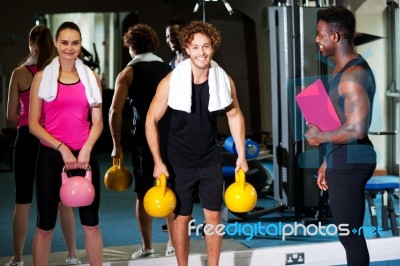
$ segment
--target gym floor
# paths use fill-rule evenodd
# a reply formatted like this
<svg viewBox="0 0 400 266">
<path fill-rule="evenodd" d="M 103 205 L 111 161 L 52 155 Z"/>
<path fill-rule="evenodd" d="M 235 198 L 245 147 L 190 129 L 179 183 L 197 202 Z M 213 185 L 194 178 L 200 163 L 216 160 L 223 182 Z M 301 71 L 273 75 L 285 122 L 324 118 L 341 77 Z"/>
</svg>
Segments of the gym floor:
<svg viewBox="0 0 400 266">
<path fill-rule="evenodd" d="M 113 265 L 131 265 L 129 260 L 131 253 L 140 247 L 140 239 L 138 235 L 138 229 L 135 218 L 135 194 L 132 187 L 126 192 L 109 191 L 102 185 L 102 195 L 100 213 L 100 223 L 104 244 L 104 260 Z M 224 235 L 222 260 L 232 252 L 236 252 L 235 259 L 235 265 L 265 265 L 265 260 L 258 263 L 254 258 L 255 254 L 268 254 L 278 248 L 287 253 L 286 249 L 299 250 L 302 246 L 306 250 L 308 245 L 317 245 L 321 248 L 325 245 L 338 245 L 337 236 L 323 236 L 319 234 L 312 236 L 289 236 L 284 240 L 279 236 L 263 236 L 257 235 L 247 241 L 248 235 L 237 235 L 231 236 Z M 0 187 L 0 233 L 1 237 L 0 244 L 0 264 L 4 265 L 12 255 L 12 220 L 14 201 L 14 189 L 12 171 L 1 171 L 0 176 L 2 183 Z M 144 262 L 135 261 L 135 265 L 174 265 L 175 260 L 163 256 L 166 247 L 167 233 L 161 230 L 161 226 L 165 223 L 165 219 L 158 219 L 153 220 L 153 244 L 157 255 L 153 263 L 148 259 L 140 260 Z M 225 225 L 232 224 L 236 222 L 242 226 L 254 226 L 258 223 L 267 224 L 294 223 L 293 214 L 290 210 L 285 210 L 252 220 L 244 221 L 229 212 L 225 212 Z M 62 265 L 65 261 L 66 249 L 59 225 L 57 223 L 52 243 L 51 265 Z M 191 237 L 191 259 L 194 265 L 202 265 L 206 259 L 200 256 L 196 264 L 196 254 L 204 254 L 205 250 L 204 241 L 201 234 L 197 235 L 193 229 Z M 31 246 L 35 228 L 35 203 L 33 203 L 30 214 L 30 226 L 25 247 L 25 265 L 31 265 Z M 371 249 L 371 261 L 376 261 L 377 265 L 400 265 L 400 254 L 397 250 L 397 255 L 381 256 Z M 84 250 L 83 234 L 79 224 L 79 218 L 75 212 L 77 220 L 77 247 L 80 257 L 83 262 L 87 261 Z M 101 152 L 98 157 L 103 175 L 111 164 L 110 154 Z M 197 225 L 201 224 L 204 220 L 200 204 L 195 202 L 193 213 Z M 257 205 L 266 208 L 272 208 L 277 204 L 271 198 L 263 197 L 258 199 Z M 319 262 L 307 265 L 336 265 L 345 263 L 341 259 L 323 263 Z M 382 233 L 381 239 L 389 241 L 393 239 L 397 241 L 398 237 L 393 238 L 390 230 Z M 247 254 L 249 251 L 253 259 L 238 263 L 239 254 Z M 367 236 L 371 248 L 377 243 L 375 236 Z M 396 213 L 399 213 L 399 199 L 394 197 Z M 371 222 L 367 211 L 364 226 L 370 226 Z M 125 154 L 125 163 L 130 169 L 130 159 L 129 154 Z M 284 263 L 271 260 L 269 265 L 284 265 Z M 380 207 L 380 195 L 376 199 L 377 211 Z M 381 220 L 379 211 L 377 219 Z M 273 257 L 277 257 L 276 253 Z"/>
</svg>

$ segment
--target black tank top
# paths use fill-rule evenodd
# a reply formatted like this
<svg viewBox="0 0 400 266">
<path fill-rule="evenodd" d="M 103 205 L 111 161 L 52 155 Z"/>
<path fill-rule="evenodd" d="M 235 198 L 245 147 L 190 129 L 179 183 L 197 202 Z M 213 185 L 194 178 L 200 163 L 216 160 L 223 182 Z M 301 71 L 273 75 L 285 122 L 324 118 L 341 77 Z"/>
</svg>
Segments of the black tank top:
<svg viewBox="0 0 400 266">
<path fill-rule="evenodd" d="M 187 113 L 182 111 L 171 109 L 171 119 L 167 153 L 168 159 L 172 166 L 187 167 L 206 167 L 216 165 L 220 163 L 220 151 L 217 142 L 217 117 L 219 112 L 208 112 L 209 94 L 209 90 L 208 81 L 201 84 L 192 84 L 192 102 L 191 113 Z"/>
<path fill-rule="evenodd" d="M 361 77 L 357 80 L 362 84 L 360 84 L 366 91 L 368 95 L 370 104 L 370 109 L 368 121 L 366 125 L 365 132 L 367 132 L 371 122 L 372 116 L 373 100 L 376 88 L 374 76 L 370 67 L 363 57 L 360 55 L 359 57 L 351 60 L 334 76 L 330 82 L 328 92 L 334 107 L 340 119 L 342 124 L 346 121 L 345 115 L 344 104 L 344 97 L 339 94 L 339 89 L 338 87 L 341 80 L 344 72 L 351 67 L 356 66 L 360 66 L 363 70 L 358 71 L 357 75 Z"/>
<path fill-rule="evenodd" d="M 367 135 L 364 139 L 360 139 L 343 144 L 324 143 L 323 148 L 325 151 L 327 164 L 329 168 L 341 169 L 345 169 L 348 164 L 371 164 L 376 163 L 376 154 L 373 149 L 373 145 Z M 344 104 L 344 97 L 339 94 L 339 89 L 338 87 L 344 72 L 352 66 L 361 66 L 362 69 L 352 74 L 359 75 L 357 80 L 366 91 L 368 95 L 370 104 L 370 110 L 368 116 L 368 122 L 363 132 L 367 133 L 371 122 L 372 116 L 373 100 L 376 88 L 374 76 L 370 67 L 363 57 L 359 55 L 359 57 L 349 61 L 332 79 L 330 82 L 328 92 L 333 105 L 342 123 L 346 122 Z"/>
<path fill-rule="evenodd" d="M 152 61 L 150 62 L 138 62 L 129 66 L 133 68 L 134 76 L 132 83 L 129 88 L 128 96 L 128 100 L 133 112 L 133 125 L 135 134 L 134 135 L 133 147 L 135 148 L 148 147 L 145 132 L 145 127 L 144 127 L 146 115 L 151 102 L 155 94 L 158 84 L 171 70 L 170 66 L 166 63 L 157 61 Z"/>
</svg>

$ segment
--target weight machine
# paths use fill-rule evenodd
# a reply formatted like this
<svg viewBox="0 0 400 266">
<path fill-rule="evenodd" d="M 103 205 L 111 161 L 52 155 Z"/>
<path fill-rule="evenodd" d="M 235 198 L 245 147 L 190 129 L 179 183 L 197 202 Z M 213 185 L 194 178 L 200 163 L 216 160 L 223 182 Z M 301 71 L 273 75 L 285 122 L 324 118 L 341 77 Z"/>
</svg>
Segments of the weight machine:
<svg viewBox="0 0 400 266">
<path fill-rule="evenodd" d="M 288 209 L 294 212 L 293 218 L 297 220 L 308 218 L 316 219 L 318 213 L 324 205 L 321 201 L 325 198 L 315 184 L 314 174 L 320 165 L 321 157 L 317 149 L 310 149 L 303 137 L 304 127 L 304 121 L 295 101 L 295 96 L 305 87 L 319 78 L 327 83 L 327 74 L 329 70 L 325 61 L 320 54 L 315 43 L 315 30 L 317 23 L 317 13 L 322 7 L 299 6 L 294 0 L 292 6 L 269 6 L 269 23 L 271 68 L 272 107 L 273 127 L 273 146 L 272 150 L 273 158 L 273 198 L 278 204 L 271 208 L 259 208 L 247 213 L 233 214 L 243 219 L 252 219 Z"/>
</svg>

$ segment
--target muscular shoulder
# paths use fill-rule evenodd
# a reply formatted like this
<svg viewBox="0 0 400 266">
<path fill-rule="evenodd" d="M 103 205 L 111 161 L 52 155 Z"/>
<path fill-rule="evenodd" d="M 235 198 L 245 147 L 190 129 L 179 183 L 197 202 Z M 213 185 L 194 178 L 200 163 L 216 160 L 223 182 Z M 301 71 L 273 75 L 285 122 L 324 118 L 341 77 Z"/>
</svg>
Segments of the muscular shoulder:
<svg viewBox="0 0 400 266">
<path fill-rule="evenodd" d="M 354 65 L 346 70 L 343 74 L 341 78 L 341 82 L 354 82 L 362 84 L 363 83 L 367 80 L 370 81 L 372 77 L 371 74 L 371 70 L 362 65 Z"/>
<path fill-rule="evenodd" d="M 132 82 L 134 75 L 134 71 L 132 67 L 131 66 L 127 66 L 119 73 L 117 77 L 117 81 L 129 84 Z"/>
</svg>

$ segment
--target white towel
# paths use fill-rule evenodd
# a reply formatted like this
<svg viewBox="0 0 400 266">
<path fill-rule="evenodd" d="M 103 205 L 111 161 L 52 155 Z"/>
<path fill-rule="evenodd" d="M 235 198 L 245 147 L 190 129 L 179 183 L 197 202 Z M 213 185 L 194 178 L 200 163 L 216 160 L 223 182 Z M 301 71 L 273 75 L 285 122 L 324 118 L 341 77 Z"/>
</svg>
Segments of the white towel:
<svg viewBox="0 0 400 266">
<path fill-rule="evenodd" d="M 59 71 L 60 65 L 58 56 L 52 60 L 52 62 L 48 65 L 47 65 L 43 71 L 42 79 L 39 88 L 38 96 L 48 102 L 52 101 L 56 98 L 58 91 L 58 83 Z M 102 100 L 99 86 L 98 85 L 97 80 L 92 70 L 87 66 L 79 59 L 76 59 L 75 64 L 77 71 L 79 77 L 81 81 L 85 88 L 85 92 L 90 106 L 96 106 L 102 102 Z"/>
<path fill-rule="evenodd" d="M 158 61 L 163 62 L 163 60 L 159 57 L 150 52 L 146 53 L 144 53 L 136 55 L 127 65 L 132 65 L 138 62 L 139 62 L 146 61 L 144 62 Z"/>
<path fill-rule="evenodd" d="M 190 59 L 186 59 L 177 65 L 177 66 L 173 71 L 171 75 L 169 96 L 168 100 L 168 104 L 172 109 L 184 111 L 188 113 L 191 113 L 192 95 L 192 78 L 191 63 Z M 229 79 L 226 73 L 215 61 L 211 61 L 208 77 L 209 93 L 210 94 L 208 108 L 210 112 L 224 109 L 232 103 L 231 90 Z"/>
</svg>

